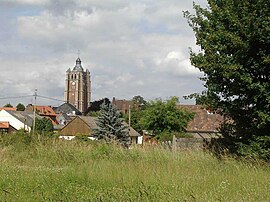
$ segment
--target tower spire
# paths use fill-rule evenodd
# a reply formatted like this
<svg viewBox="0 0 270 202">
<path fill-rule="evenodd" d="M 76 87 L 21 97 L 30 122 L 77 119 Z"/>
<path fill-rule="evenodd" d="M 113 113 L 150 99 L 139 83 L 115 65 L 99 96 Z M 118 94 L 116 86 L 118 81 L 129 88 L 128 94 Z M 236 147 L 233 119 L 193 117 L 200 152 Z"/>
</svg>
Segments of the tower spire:
<svg viewBox="0 0 270 202">
<path fill-rule="evenodd" d="M 77 55 L 78 53 L 78 59 L 80 56 L 80 50 L 78 50 Z"/>
</svg>

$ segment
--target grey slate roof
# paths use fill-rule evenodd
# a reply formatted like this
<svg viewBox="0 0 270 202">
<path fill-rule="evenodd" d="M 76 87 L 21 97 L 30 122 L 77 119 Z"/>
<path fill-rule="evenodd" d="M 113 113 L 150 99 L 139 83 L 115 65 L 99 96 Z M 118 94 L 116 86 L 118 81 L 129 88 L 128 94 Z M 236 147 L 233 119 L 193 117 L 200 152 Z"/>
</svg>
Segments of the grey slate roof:
<svg viewBox="0 0 270 202">
<path fill-rule="evenodd" d="M 76 61 L 76 64 L 74 68 L 73 67 L 73 71 L 83 71 L 83 67 L 82 67 L 80 58 L 78 57 Z"/>
<path fill-rule="evenodd" d="M 97 123 L 96 125 L 97 118 L 96 117 L 86 116 L 79 116 L 79 118 L 81 118 L 90 128 L 94 129 L 98 128 Z"/>
<path fill-rule="evenodd" d="M 136 137 L 141 136 L 134 128 L 130 127 L 131 128 L 127 128 L 129 129 L 129 133 L 131 137 Z M 128 125 L 125 121 L 124 124 L 125 126 L 129 126 Z"/>
<path fill-rule="evenodd" d="M 66 113 L 68 115 L 82 115 L 82 114 L 76 107 L 71 104 L 67 103 L 65 103 L 56 108 L 54 108 L 54 111 L 58 114 L 62 113 Z"/>
<path fill-rule="evenodd" d="M 6 111 L 14 117 L 21 121 L 21 122 L 26 124 L 27 125 L 31 127 L 33 125 L 34 115 L 34 113 L 33 112 L 19 111 Z M 42 119 L 42 117 L 37 114 L 36 113 L 35 117 L 39 119 Z"/>
<path fill-rule="evenodd" d="M 66 113 L 62 113 L 61 116 L 63 116 L 64 119 L 68 121 L 72 120 L 71 119 Z"/>
</svg>

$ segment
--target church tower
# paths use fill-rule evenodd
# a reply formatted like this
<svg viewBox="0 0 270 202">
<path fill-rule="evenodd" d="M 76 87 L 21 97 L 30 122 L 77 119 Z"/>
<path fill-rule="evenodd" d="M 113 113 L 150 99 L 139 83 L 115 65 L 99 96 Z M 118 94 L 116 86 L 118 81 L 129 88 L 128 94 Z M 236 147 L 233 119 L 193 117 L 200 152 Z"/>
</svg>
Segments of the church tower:
<svg viewBox="0 0 270 202">
<path fill-rule="evenodd" d="M 65 102 L 69 103 L 73 105 L 79 110 L 83 113 L 90 107 L 91 93 L 91 86 L 90 73 L 88 69 L 87 68 L 85 72 L 82 66 L 80 58 L 78 57 L 76 61 L 76 65 L 75 66 L 71 71 L 70 67 L 66 72 L 65 90 L 64 95 Z"/>
</svg>

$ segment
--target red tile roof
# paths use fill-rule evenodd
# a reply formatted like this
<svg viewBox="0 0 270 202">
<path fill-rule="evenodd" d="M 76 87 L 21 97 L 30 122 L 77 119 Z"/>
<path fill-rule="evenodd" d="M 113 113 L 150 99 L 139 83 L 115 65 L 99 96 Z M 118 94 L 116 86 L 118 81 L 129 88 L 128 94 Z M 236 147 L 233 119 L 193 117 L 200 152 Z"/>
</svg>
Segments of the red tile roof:
<svg viewBox="0 0 270 202">
<path fill-rule="evenodd" d="M 53 115 L 57 116 L 57 115 L 53 109 L 49 106 L 36 106 L 36 110 L 41 114 L 39 115 Z"/>
<path fill-rule="evenodd" d="M 2 107 L 1 109 L 0 107 L 0 112 L 1 110 L 12 111 L 16 111 L 18 109 L 11 107 Z"/>
<path fill-rule="evenodd" d="M 9 129 L 9 122 L 0 122 L 0 128 L 3 129 Z"/>
<path fill-rule="evenodd" d="M 201 132 L 214 133 L 218 132 L 218 129 L 221 125 L 224 120 L 224 119 L 221 115 L 214 113 L 212 113 L 207 110 L 200 105 L 178 105 L 179 108 L 187 109 L 188 110 L 195 113 L 194 119 L 188 123 L 187 132 Z"/>
<path fill-rule="evenodd" d="M 54 125 L 58 124 L 58 121 L 56 119 L 57 115 L 55 111 L 53 110 L 51 106 L 36 106 L 36 110 L 39 115 L 45 117 L 49 118 L 53 124 Z M 26 107 L 25 111 L 30 112 L 34 111 L 34 106 L 30 104 Z"/>
<path fill-rule="evenodd" d="M 53 107 L 47 106 L 36 106 L 36 111 L 41 115 L 46 115 L 50 116 L 50 115 L 54 116 L 58 116 L 57 115 L 53 109 L 51 108 Z M 29 105 L 26 107 L 26 111 L 32 111 L 34 110 L 33 106 L 34 107 L 33 105 Z"/>
</svg>

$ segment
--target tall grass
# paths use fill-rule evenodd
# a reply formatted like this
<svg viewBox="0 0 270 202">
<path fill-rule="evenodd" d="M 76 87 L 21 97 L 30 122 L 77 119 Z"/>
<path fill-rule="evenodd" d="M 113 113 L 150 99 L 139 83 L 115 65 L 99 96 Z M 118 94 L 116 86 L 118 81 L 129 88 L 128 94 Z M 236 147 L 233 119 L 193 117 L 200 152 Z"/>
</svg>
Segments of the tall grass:
<svg viewBox="0 0 270 202">
<path fill-rule="evenodd" d="M 117 147 L 95 142 L 63 141 L 57 139 L 40 137 L 25 137 L 23 133 L 0 138 L 0 201 L 270 201 L 270 169 L 266 166 L 257 165 L 253 163 L 242 162 L 229 158 L 218 160 L 209 153 L 190 151 L 172 153 L 171 151 L 156 147 L 143 148 L 139 147 L 128 150 Z"/>
</svg>

